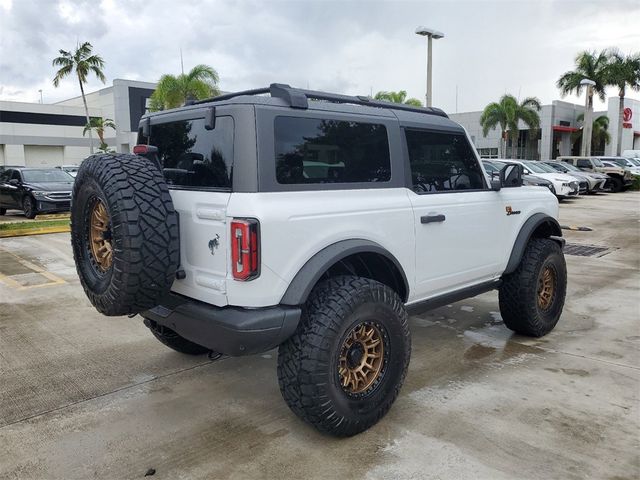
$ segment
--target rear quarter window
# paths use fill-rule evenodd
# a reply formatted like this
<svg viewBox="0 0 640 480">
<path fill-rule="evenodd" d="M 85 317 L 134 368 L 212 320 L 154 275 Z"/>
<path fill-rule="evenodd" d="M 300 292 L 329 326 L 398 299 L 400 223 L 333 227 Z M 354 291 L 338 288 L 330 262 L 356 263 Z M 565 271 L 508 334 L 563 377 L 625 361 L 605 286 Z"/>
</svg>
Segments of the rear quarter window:
<svg viewBox="0 0 640 480">
<path fill-rule="evenodd" d="M 391 178 L 391 166 L 388 136 L 386 127 L 382 124 L 336 120 L 279 116 L 275 118 L 274 130 L 275 138 L 276 179 L 279 184 L 319 184 L 389 182 Z"/>
<path fill-rule="evenodd" d="M 232 189 L 234 123 L 231 116 L 221 116 L 216 118 L 215 128 L 211 130 L 204 129 L 204 119 L 185 120 L 151 125 L 151 130 L 149 138 L 144 137 L 140 131 L 138 143 L 152 145 L 158 148 L 158 158 L 166 181 L 170 187 L 177 188 L 208 189 Z"/>
</svg>

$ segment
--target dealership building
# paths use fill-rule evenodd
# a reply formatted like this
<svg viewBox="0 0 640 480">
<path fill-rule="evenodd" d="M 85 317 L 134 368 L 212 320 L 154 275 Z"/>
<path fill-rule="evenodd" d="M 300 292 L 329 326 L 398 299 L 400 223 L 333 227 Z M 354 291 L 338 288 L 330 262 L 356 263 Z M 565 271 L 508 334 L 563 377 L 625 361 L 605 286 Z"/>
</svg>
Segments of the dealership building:
<svg viewBox="0 0 640 480">
<path fill-rule="evenodd" d="M 22 102 L 0 101 L 0 166 L 53 166 L 78 164 L 90 154 L 90 139 L 83 135 L 86 119 L 82 97 L 75 97 L 53 104 L 28 103 Z M 104 133 L 105 141 L 109 147 L 119 152 L 130 152 L 131 146 L 135 145 L 139 119 L 145 111 L 150 96 L 156 87 L 153 83 L 116 79 L 111 86 L 86 95 L 87 102 L 90 116 L 112 119 L 116 125 L 116 129 L 107 128 Z M 93 147 L 98 148 L 99 142 L 94 131 Z"/>
<path fill-rule="evenodd" d="M 580 141 L 572 142 L 572 134 L 582 128 L 582 122 L 578 122 L 577 117 L 585 112 L 585 106 L 562 101 L 554 101 L 549 105 L 544 105 L 539 113 L 540 117 L 540 127 L 534 134 L 521 122 L 516 151 L 516 158 L 542 160 L 553 159 L 562 155 L 580 155 Z M 484 138 L 480 124 L 481 111 L 450 114 L 450 118 L 464 126 L 467 130 L 481 156 L 485 158 L 498 158 L 500 150 L 500 129 L 491 130 Z M 622 125 L 622 134 L 621 151 L 635 149 L 640 149 L 640 101 L 625 98 L 625 120 Z M 605 114 L 609 119 L 609 132 L 612 142 L 592 149 L 592 155 L 616 155 L 619 123 L 618 121 L 619 99 L 616 95 L 608 99 L 607 110 L 594 112 L 593 119 Z M 505 156 L 511 159 L 512 145 L 509 139 Z"/>
<path fill-rule="evenodd" d="M 83 135 L 86 118 L 81 96 L 52 104 L 0 101 L 0 165 L 52 166 L 78 164 L 89 155 L 89 138 Z M 116 126 L 115 130 L 109 128 L 105 130 L 105 140 L 108 146 L 118 152 L 129 152 L 136 141 L 139 119 L 146 110 L 149 98 L 155 87 L 153 83 L 116 79 L 111 86 L 86 95 L 90 116 L 112 119 Z M 524 124 L 520 125 L 519 137 L 516 147 L 516 157 L 530 159 L 552 159 L 562 155 L 580 155 L 580 141 L 572 142 L 572 133 L 578 131 L 583 125 L 576 119 L 584 110 L 584 106 L 562 101 L 554 101 L 549 105 L 544 105 L 540 112 L 540 128 L 532 133 Z M 452 119 L 460 123 L 466 128 L 481 156 L 487 158 L 498 158 L 500 150 L 500 129 L 490 130 L 487 136 L 483 136 L 479 121 L 482 111 L 450 114 Z M 622 126 L 622 150 L 640 149 L 640 101 L 625 98 L 626 116 Z M 591 153 L 595 155 L 612 155 L 617 151 L 618 114 L 619 100 L 616 95 L 608 99 L 607 110 L 594 112 L 594 119 L 603 114 L 608 116 L 611 141 L 608 145 L 596 146 Z M 507 146 L 506 157 L 511 158 L 511 140 Z M 98 140 L 94 138 L 94 147 L 98 147 Z"/>
</svg>

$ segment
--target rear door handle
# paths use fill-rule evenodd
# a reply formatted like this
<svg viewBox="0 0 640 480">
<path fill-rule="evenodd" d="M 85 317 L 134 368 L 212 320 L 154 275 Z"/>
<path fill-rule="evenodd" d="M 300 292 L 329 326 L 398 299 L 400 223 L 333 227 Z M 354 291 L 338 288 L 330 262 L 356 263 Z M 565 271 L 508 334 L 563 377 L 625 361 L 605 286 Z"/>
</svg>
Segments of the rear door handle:
<svg viewBox="0 0 640 480">
<path fill-rule="evenodd" d="M 421 217 L 421 223 L 423 224 L 441 222 L 445 222 L 446 218 L 444 214 L 437 214 L 435 215 L 426 215 Z"/>
</svg>

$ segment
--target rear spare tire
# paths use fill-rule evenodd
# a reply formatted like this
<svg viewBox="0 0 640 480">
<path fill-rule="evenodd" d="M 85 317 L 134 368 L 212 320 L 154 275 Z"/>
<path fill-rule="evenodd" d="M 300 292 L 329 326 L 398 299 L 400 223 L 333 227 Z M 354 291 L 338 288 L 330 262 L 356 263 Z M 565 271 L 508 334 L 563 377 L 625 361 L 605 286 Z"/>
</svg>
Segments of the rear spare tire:
<svg viewBox="0 0 640 480">
<path fill-rule="evenodd" d="M 162 174 L 156 165 L 146 158 L 128 154 L 105 154 L 90 156 L 82 163 L 74 184 L 71 211 L 71 239 L 75 263 L 81 283 L 91 303 L 103 314 L 112 316 L 138 313 L 153 307 L 170 291 L 179 262 L 179 234 L 178 217 Z"/>
</svg>

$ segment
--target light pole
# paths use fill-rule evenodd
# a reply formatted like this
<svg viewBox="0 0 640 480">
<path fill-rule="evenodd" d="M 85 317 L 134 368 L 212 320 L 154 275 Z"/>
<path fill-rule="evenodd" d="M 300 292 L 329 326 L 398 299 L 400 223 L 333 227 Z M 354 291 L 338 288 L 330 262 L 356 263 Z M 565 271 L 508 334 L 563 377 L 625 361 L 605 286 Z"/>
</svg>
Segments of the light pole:
<svg viewBox="0 0 640 480">
<path fill-rule="evenodd" d="M 586 91 L 584 122 L 582 135 L 581 156 L 591 156 L 591 146 L 592 128 L 593 124 L 592 120 L 593 102 L 592 100 L 593 96 L 593 87 L 596 83 L 592 80 L 584 78 L 579 85 L 586 86 L 587 92 Z"/>
<path fill-rule="evenodd" d="M 40 95 L 40 103 L 43 104 L 43 98 L 42 89 L 39 89 L 38 91 Z"/>
<path fill-rule="evenodd" d="M 426 99 L 426 106 L 431 108 L 433 99 L 432 88 L 432 39 L 439 39 L 444 37 L 443 33 L 420 25 L 415 31 L 416 34 L 427 37 L 428 41 L 427 77 L 427 88 L 425 97 Z"/>
</svg>

